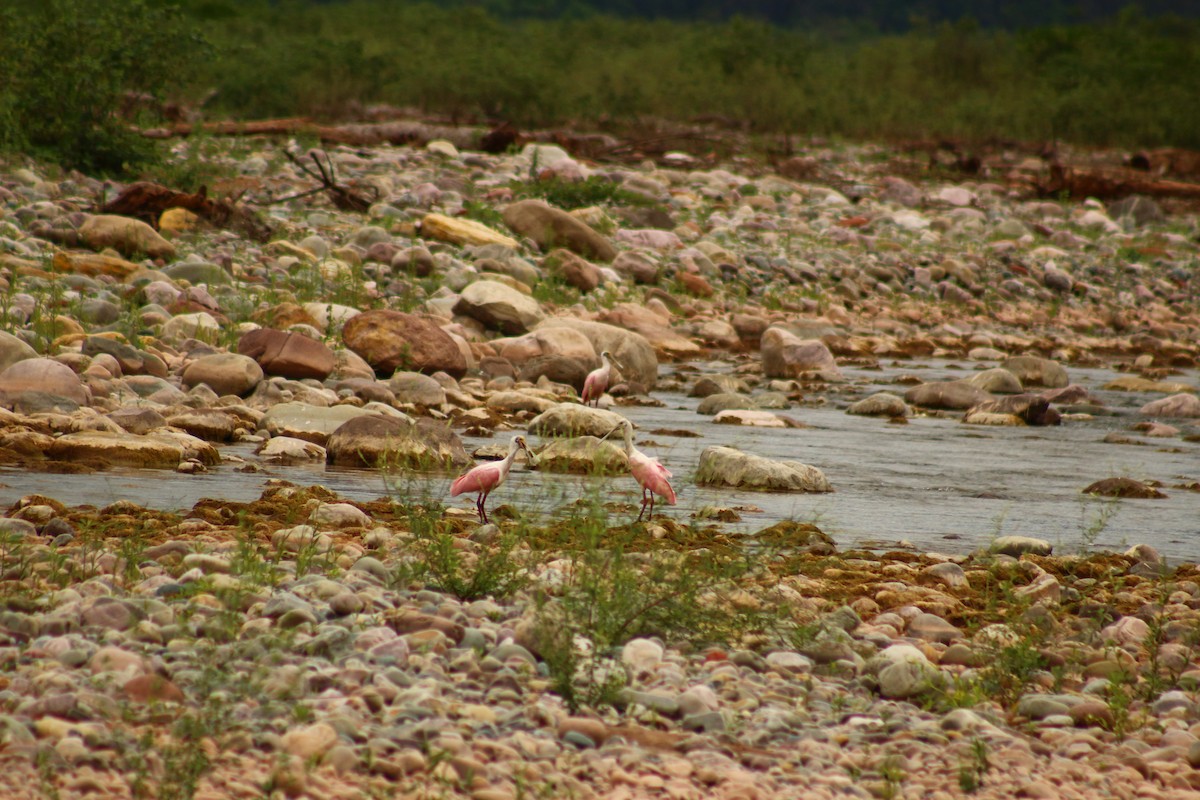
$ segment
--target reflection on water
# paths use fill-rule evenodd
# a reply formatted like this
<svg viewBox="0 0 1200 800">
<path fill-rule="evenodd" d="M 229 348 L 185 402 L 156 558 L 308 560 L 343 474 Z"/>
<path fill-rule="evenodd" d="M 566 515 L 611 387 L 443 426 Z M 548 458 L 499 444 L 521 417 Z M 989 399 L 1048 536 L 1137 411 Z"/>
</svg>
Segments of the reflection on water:
<svg viewBox="0 0 1200 800">
<path fill-rule="evenodd" d="M 803 429 L 766 429 L 719 425 L 695 413 L 696 400 L 677 393 L 655 392 L 665 407 L 617 409 L 639 425 L 639 447 L 672 469 L 679 506 L 656 505 L 656 511 L 685 521 L 705 506 L 746 507 L 734 529 L 750 532 L 787 518 L 815 522 L 843 547 L 866 546 L 891 549 L 904 541 L 921 550 L 966 553 L 997 535 L 1018 534 L 1048 539 L 1059 553 L 1076 551 L 1093 538 L 1095 548 L 1118 549 L 1136 543 L 1149 543 L 1171 559 L 1200 561 L 1200 492 L 1173 487 L 1200 480 L 1200 444 L 1175 439 L 1145 440 L 1146 447 L 1103 443 L 1109 431 L 1129 432 L 1137 407 L 1156 396 L 1094 391 L 1115 374 L 1106 370 L 1070 369 L 1071 379 L 1092 389 L 1116 415 L 1069 422 L 1056 428 L 1009 428 L 966 426 L 954 419 L 914 418 L 905 426 L 843 413 L 848 401 L 880 389 L 903 392 L 889 382 L 897 373 L 918 371 L 926 381 L 969 375 L 944 363 L 905 363 L 879 371 L 847 371 L 852 383 L 864 393 L 853 398 L 832 395 L 824 407 L 798 406 L 784 413 L 811 426 Z M 448 498 L 449 475 L 413 476 L 387 484 L 380 472 L 309 465 L 281 467 L 268 465 L 263 473 L 243 473 L 228 462 L 204 475 L 185 476 L 163 471 L 114 470 L 75 477 L 0 469 L 0 504 L 7 505 L 24 494 L 42 493 L 70 504 L 104 505 L 123 498 L 160 509 L 184 510 L 203 497 L 245 502 L 258 497 L 268 478 L 281 478 L 303 485 L 318 483 L 351 500 L 369 500 L 388 495 L 403 499 L 439 498 L 449 504 L 472 508 L 474 497 Z M 768 458 L 797 460 L 821 468 L 837 491 L 822 495 L 745 492 L 696 487 L 691 483 L 701 449 L 712 444 L 731 445 Z M 602 478 L 541 474 L 517 465 L 488 505 L 510 503 L 527 513 L 550 514 L 578 498 L 594 494 L 630 504 L 635 517 L 641 489 L 629 476 Z M 1105 514 L 1106 500 L 1085 498 L 1079 491 L 1094 480 L 1117 475 L 1161 481 L 1168 500 L 1120 500 L 1114 513 Z M 658 428 L 697 430 L 699 438 L 646 434 Z M 222 451 L 254 462 L 249 446 L 233 446 Z M 1196 374 L 1172 377 L 1197 386 Z M 467 439 L 468 448 L 486 441 Z"/>
</svg>

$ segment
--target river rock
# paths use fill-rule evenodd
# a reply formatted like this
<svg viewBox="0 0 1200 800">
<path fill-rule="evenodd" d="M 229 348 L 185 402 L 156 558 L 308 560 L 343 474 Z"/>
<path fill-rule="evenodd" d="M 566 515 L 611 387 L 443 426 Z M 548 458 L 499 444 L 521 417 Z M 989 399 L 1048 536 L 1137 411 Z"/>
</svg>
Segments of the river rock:
<svg viewBox="0 0 1200 800">
<path fill-rule="evenodd" d="M 283 463 L 293 463 L 309 461 L 317 461 L 324 462 L 327 456 L 326 449 L 321 446 L 305 440 L 286 436 L 276 436 L 268 440 L 258 447 L 256 454 L 268 461 Z"/>
<path fill-rule="evenodd" d="M 570 438 L 556 438 L 536 453 L 538 468 L 543 471 L 593 475 L 598 474 L 610 475 L 623 474 L 629 472 L 628 461 L 622 446 L 610 440 L 604 441 L 592 435 L 584 435 Z"/>
<path fill-rule="evenodd" d="M 145 435 L 99 431 L 84 431 L 66 434 L 52 441 L 46 453 L 48 458 L 59 461 L 129 467 L 164 469 L 174 469 L 184 460 L 195 458 L 205 465 L 214 465 L 220 462 L 220 456 L 212 446 L 186 434 L 153 433 Z"/>
<path fill-rule="evenodd" d="M 528 360 L 521 367 L 518 379 L 536 384 L 540 378 L 544 377 L 553 382 L 573 387 L 576 391 L 581 393 L 587 376 L 600 362 L 584 363 L 577 359 L 560 355 L 542 355 Z"/>
<path fill-rule="evenodd" d="M 603 437 L 609 434 L 623 421 L 623 417 L 617 413 L 573 403 L 559 403 L 542 412 L 528 423 L 528 433 L 544 437 L 567 437 L 584 436 Z"/>
<path fill-rule="evenodd" d="M 302 334 L 269 328 L 261 328 L 247 332 L 237 342 L 237 353 L 254 359 L 266 374 L 298 380 L 309 378 L 324 380 L 332 373 L 336 364 L 336 358 L 332 350 L 324 343 Z"/>
<path fill-rule="evenodd" d="M 387 388 L 394 394 L 396 402 L 404 404 L 410 404 L 424 406 L 428 408 L 436 408 L 442 406 L 446 401 L 446 391 L 439 382 L 430 376 L 415 372 L 397 372 L 387 381 Z"/>
<path fill-rule="evenodd" d="M 274 405 L 267 411 L 259 422 L 258 428 L 273 436 L 288 436 L 305 440 L 323 446 L 331 434 L 346 422 L 354 418 L 372 413 L 351 405 L 339 405 L 331 407 L 323 407 L 300 402 L 286 402 Z"/>
<path fill-rule="evenodd" d="M 748 410 L 757 408 L 754 399 L 746 395 L 720 392 L 706 396 L 697 404 L 697 414 L 712 416 L 726 410 L 736 409 L 743 410 Z"/>
<path fill-rule="evenodd" d="M 1043 396 L 1029 394 L 1019 394 L 985 401 L 968 409 L 964 415 L 962 422 L 972 424 L 1009 424 L 1004 422 L 997 422 L 997 418 L 1012 418 L 1011 424 L 1037 426 L 1051 426 L 1061 424 L 1061 416 Z"/>
<path fill-rule="evenodd" d="M 87 406 L 91 401 L 90 393 L 75 372 L 69 367 L 57 360 L 48 358 L 29 358 L 17 361 L 0 372 L 0 402 L 12 402 L 4 398 L 13 398 L 28 392 L 45 394 L 66 399 L 79 406 Z"/>
<path fill-rule="evenodd" d="M 658 360 L 652 345 L 642 335 L 609 324 L 563 317 L 552 317 L 541 323 L 536 332 L 540 332 L 550 328 L 563 327 L 578 331 L 588 338 L 597 354 L 605 350 L 609 351 L 621 365 L 621 373 L 626 381 L 635 382 L 646 391 L 652 390 L 657 382 Z"/>
<path fill-rule="evenodd" d="M 722 486 L 773 491 L 802 492 L 829 492 L 834 491 L 823 473 L 817 468 L 793 460 L 775 461 L 740 451 L 734 448 L 720 445 L 706 447 L 701 453 L 696 475 L 696 484 L 704 486 Z"/>
<path fill-rule="evenodd" d="M 904 400 L 893 394 L 886 392 L 879 392 L 852 404 L 846 409 L 848 414 L 865 416 L 908 417 L 910 410 Z"/>
<path fill-rule="evenodd" d="M 742 394 L 749 394 L 750 388 L 745 381 L 732 375 L 718 374 L 714 375 L 699 376 L 688 391 L 689 396 L 704 398 L 719 393 Z"/>
<path fill-rule="evenodd" d="M 164 416 L 154 409 L 137 407 L 124 407 L 111 412 L 107 416 L 124 430 L 133 434 L 142 435 L 166 426 L 167 422 Z"/>
<path fill-rule="evenodd" d="M 0 374 L 17 362 L 38 357 L 37 351 L 21 339 L 7 332 L 0 331 Z"/>
<path fill-rule="evenodd" d="M 1175 418 L 1200 418 L 1200 397 L 1189 393 L 1180 393 L 1146 403 L 1139 409 L 1139 413 L 1148 416 Z"/>
<path fill-rule="evenodd" d="M 1012 535 L 996 537 L 990 544 L 988 548 L 990 552 L 1017 558 L 1027 553 L 1042 556 L 1048 556 L 1053 552 L 1053 547 L 1048 541 L 1031 537 Z"/>
<path fill-rule="evenodd" d="M 471 460 L 458 436 L 443 422 L 422 418 L 413 422 L 398 418 L 374 414 L 366 414 L 352 419 L 337 428 L 325 442 L 327 463 L 345 466 L 428 469 L 467 465 Z"/>
<path fill-rule="evenodd" d="M 964 380 L 940 381 L 921 384 L 910 388 L 904 393 L 904 400 L 909 404 L 929 408 L 963 410 L 970 408 L 991 399 L 989 394 Z"/>
<path fill-rule="evenodd" d="M 542 321 L 546 316 L 535 299 L 499 282 L 490 280 L 479 280 L 470 284 L 463 290 L 455 307 L 455 312 L 475 319 L 490 329 L 497 330 L 510 335 L 525 333 Z"/>
<path fill-rule="evenodd" d="M 264 378 L 263 368 L 252 357 L 235 353 L 216 353 L 211 355 L 204 356 L 190 363 L 184 370 L 181 377 L 183 384 L 190 388 L 204 383 L 218 395 L 228 395 L 247 396 Z"/>
<path fill-rule="evenodd" d="M 819 339 L 803 339 L 782 328 L 771 327 L 762 334 L 760 348 L 764 374 L 768 377 L 779 378 L 797 378 L 810 373 L 814 373 L 826 380 L 840 380 L 843 376 L 829 348 Z"/>
<path fill-rule="evenodd" d="M 1083 494 L 1122 498 L 1149 499 L 1164 499 L 1167 495 L 1150 485 L 1128 477 L 1112 477 L 1099 480 L 1094 482 L 1082 490 Z"/>
<path fill-rule="evenodd" d="M 173 258 L 176 252 L 175 245 L 164 238 L 147 223 L 128 217 L 106 214 L 90 216 L 79 228 L 80 239 L 90 248 L 99 251 L 110 247 L 126 257 L 148 256 L 152 258 Z"/>
<path fill-rule="evenodd" d="M 603 236 L 575 217 L 540 200 L 528 199 L 513 203 L 504 208 L 502 213 L 505 224 L 515 232 L 532 240 L 544 251 L 549 251 L 556 247 L 563 247 L 586 258 L 610 262 L 618 255 L 615 247 Z"/>
<path fill-rule="evenodd" d="M 970 384 L 987 392 L 995 394 L 1017 394 L 1024 391 L 1021 381 L 1011 372 L 1006 369 L 998 367 L 976 373 L 965 380 Z"/>
<path fill-rule="evenodd" d="M 102 354 L 110 356 L 117 361 L 122 375 L 150 375 L 165 379 L 168 374 L 168 369 L 164 361 L 158 355 L 122 342 L 103 336 L 88 336 L 83 341 L 81 348 L 82 354 L 94 357 Z"/>
<path fill-rule="evenodd" d="M 428 374 L 442 370 L 456 379 L 466 374 L 468 366 L 466 358 L 452 337 L 430 320 L 411 314 L 389 310 L 373 310 L 361 313 L 349 319 L 342 328 L 342 338 L 347 347 L 360 356 L 380 374 L 391 375 L 398 369 L 410 369 Z"/>
<path fill-rule="evenodd" d="M 1058 388 L 1067 386 L 1069 382 L 1066 370 L 1057 362 L 1037 356 L 1024 355 L 1009 358 L 1002 362 L 1000 366 L 1016 376 L 1021 383 L 1023 387 L 1038 386 L 1049 388 Z"/>
<path fill-rule="evenodd" d="M 590 292 L 596 289 L 601 282 L 602 276 L 600 269 L 582 257 L 564 248 L 559 248 L 550 252 L 542 261 L 543 268 L 550 274 L 555 276 L 568 285 L 573 287 L 584 293 Z"/>
<path fill-rule="evenodd" d="M 166 420 L 171 426 L 179 428 L 196 437 L 211 442 L 228 442 L 234 439 L 236 429 L 243 424 L 237 415 L 220 409 L 212 408 L 201 408 L 197 409 L 189 409 L 170 415 Z"/>
<path fill-rule="evenodd" d="M 422 237 L 462 245 L 475 246 L 491 244 L 498 244 L 516 250 L 520 247 L 519 243 L 510 237 L 496 231 L 477 221 L 434 213 L 422 217 L 420 231 Z"/>
</svg>

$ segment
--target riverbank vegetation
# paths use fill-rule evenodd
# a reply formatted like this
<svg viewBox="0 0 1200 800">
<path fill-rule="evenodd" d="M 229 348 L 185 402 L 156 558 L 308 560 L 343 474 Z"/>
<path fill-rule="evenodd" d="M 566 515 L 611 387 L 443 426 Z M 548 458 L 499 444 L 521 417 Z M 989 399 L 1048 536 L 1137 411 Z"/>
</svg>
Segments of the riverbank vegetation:
<svg viewBox="0 0 1200 800">
<path fill-rule="evenodd" d="M 562 125 L 630 130 L 652 119 L 709 122 L 755 132 L 854 139 L 945 138 L 968 141 L 1068 142 L 1090 146 L 1200 146 L 1200 83 L 1186 77 L 1200 73 L 1200 23 L 1193 19 L 1145 16 L 1132 9 L 1094 23 L 987 29 L 972 21 L 917 22 L 902 32 L 879 32 L 828 21 L 820 28 L 784 27 L 739 17 L 716 21 L 655 20 L 580 13 L 552 19 L 496 16 L 483 8 L 365 0 L 345 2 L 129 2 L 118 6 L 97 0 L 13 3 L 0 14 L 0 71 L 12 77 L 0 87 L 0 147 L 49 155 L 68 165 L 114 169 L 146 159 L 145 148 L 125 134 L 128 120 L 150 123 L 154 104 L 115 118 L 127 90 L 198 108 L 208 119 L 305 115 L 324 120 L 359 116 L 374 103 L 407 108 L 453 121 L 510 122 L 522 128 Z"/>
</svg>

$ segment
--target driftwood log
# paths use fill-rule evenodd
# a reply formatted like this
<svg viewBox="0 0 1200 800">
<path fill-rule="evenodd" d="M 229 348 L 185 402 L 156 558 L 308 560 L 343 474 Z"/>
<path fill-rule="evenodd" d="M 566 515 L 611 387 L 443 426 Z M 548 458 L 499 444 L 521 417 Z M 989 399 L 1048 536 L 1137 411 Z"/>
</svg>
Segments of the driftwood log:
<svg viewBox="0 0 1200 800">
<path fill-rule="evenodd" d="M 195 214 L 213 226 L 234 231 L 255 241 L 267 241 L 272 235 L 272 228 L 247 208 L 227 201 L 208 198 L 206 186 L 191 195 L 151 182 L 142 181 L 130 184 L 115 198 L 100 208 L 101 213 L 114 214 L 136 218 L 146 222 L 157 229 L 159 219 L 164 211 L 173 208 L 183 208 Z"/>
<path fill-rule="evenodd" d="M 1162 198 L 1200 199 L 1200 185 L 1175 181 L 1152 179 L 1144 172 L 1127 169 L 1073 168 L 1057 164 L 1051 166 L 1048 179 L 1037 184 L 1036 190 L 1042 197 L 1056 197 L 1065 194 L 1073 199 L 1092 197 L 1103 200 L 1116 199 L 1134 195 Z"/>
</svg>

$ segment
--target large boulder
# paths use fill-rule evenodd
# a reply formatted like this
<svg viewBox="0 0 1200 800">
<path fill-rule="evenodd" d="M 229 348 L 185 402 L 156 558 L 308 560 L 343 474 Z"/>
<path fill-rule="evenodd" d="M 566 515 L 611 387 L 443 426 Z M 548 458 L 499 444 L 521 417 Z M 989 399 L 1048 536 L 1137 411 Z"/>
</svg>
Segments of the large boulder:
<svg viewBox="0 0 1200 800">
<path fill-rule="evenodd" d="M 311 378 L 322 381 L 332 373 L 336 365 L 336 358 L 332 350 L 324 343 L 303 334 L 268 328 L 260 328 L 248 332 L 239 339 L 237 346 L 238 353 L 253 358 L 266 374 L 297 380 Z"/>
<path fill-rule="evenodd" d="M 540 470 L 551 472 L 562 472 L 578 474 L 621 474 L 629 472 L 628 461 L 622 446 L 610 440 L 604 441 L 596 437 L 588 435 L 571 438 L 556 438 L 537 453 L 537 465 Z"/>
<path fill-rule="evenodd" d="M 89 405 L 91 399 L 90 393 L 77 375 L 71 368 L 60 362 L 49 358 L 30 358 L 15 362 L 0 373 L 0 402 L 11 402 L 11 399 L 25 393 L 40 393 L 66 399 L 79 406 Z"/>
<path fill-rule="evenodd" d="M 560 355 L 545 355 L 531 358 L 522 365 L 519 374 L 519 380 L 536 383 L 542 376 L 553 382 L 570 386 L 581 393 L 587 376 L 599 363 L 594 359 L 589 359 L 585 362 L 578 359 Z"/>
<path fill-rule="evenodd" d="M 216 353 L 199 358 L 192 362 L 184 369 L 181 378 L 184 385 L 190 388 L 202 383 L 207 385 L 218 395 L 231 395 L 244 396 L 252 392 L 263 379 L 263 368 L 251 357 L 235 353 Z"/>
<path fill-rule="evenodd" d="M 588 369 L 600 366 L 598 351 L 586 335 L 575 329 L 559 326 L 549 327 L 543 326 L 532 332 L 516 337 L 492 340 L 491 344 L 499 355 L 515 365 L 520 365 L 538 356 L 562 356 L 591 365 Z"/>
<path fill-rule="evenodd" d="M 398 369 L 413 370 L 428 374 L 443 371 L 456 378 L 464 376 L 468 367 L 466 358 L 452 337 L 432 321 L 419 316 L 391 310 L 374 310 L 361 313 L 347 320 L 342 331 L 343 340 L 348 348 L 361 357 L 381 375 L 391 375 Z"/>
<path fill-rule="evenodd" d="M 212 408 L 189 409 L 177 411 L 166 418 L 168 424 L 200 439 L 211 442 L 232 442 L 238 428 L 244 424 L 237 414 L 222 409 Z"/>
<path fill-rule="evenodd" d="M 601 321 L 626 330 L 633 331 L 643 336 L 657 352 L 672 358 L 684 358 L 696 356 L 701 352 L 701 347 L 685 336 L 672 329 L 667 319 L 643 305 L 628 303 L 620 303 L 600 316 Z"/>
<path fill-rule="evenodd" d="M 323 446 L 331 434 L 350 419 L 372 413 L 353 405 L 340 405 L 329 407 L 323 407 L 297 402 L 285 402 L 273 406 L 263 415 L 258 427 L 273 436 L 287 436 L 304 440 Z"/>
<path fill-rule="evenodd" d="M 808 374 L 814 374 L 824 379 L 839 380 L 843 377 L 829 348 L 820 339 L 803 339 L 780 327 L 770 327 L 761 335 L 760 346 L 764 375 L 771 378 L 796 378 Z"/>
<path fill-rule="evenodd" d="M 963 380 L 954 381 L 936 381 L 913 386 L 905 392 L 903 399 L 909 404 L 927 408 L 958 410 L 965 410 L 991 399 L 991 394 Z"/>
<path fill-rule="evenodd" d="M 1193 394 L 1187 393 L 1180 393 L 1149 402 L 1144 405 L 1139 409 L 1139 413 L 1149 416 L 1183 418 L 1200 418 L 1200 398 Z"/>
<path fill-rule="evenodd" d="M 575 217 L 540 200 L 528 199 L 509 204 L 503 211 L 504 222 L 515 232 L 532 240 L 545 252 L 558 247 L 565 248 L 584 257 L 610 262 L 616 257 L 617 250 L 606 238 Z"/>
<path fill-rule="evenodd" d="M 1024 355 L 1010 358 L 1003 361 L 1000 366 L 1015 375 L 1024 387 L 1039 386 L 1047 388 L 1059 388 L 1067 386 L 1069 382 L 1066 370 L 1057 362 L 1037 356 Z"/>
<path fill-rule="evenodd" d="M 621 375 L 627 381 L 634 382 L 647 391 L 653 389 L 657 380 L 658 360 L 652 345 L 640 334 L 608 324 L 565 317 L 551 317 L 537 327 L 537 333 L 551 328 L 564 327 L 583 333 L 590 341 L 597 354 L 607 349 L 619 363 Z"/>
<path fill-rule="evenodd" d="M 480 280 L 470 284 L 463 290 L 455 307 L 455 312 L 475 319 L 488 328 L 508 334 L 523 334 L 545 319 L 545 314 L 535 299 L 498 281 Z"/>
<path fill-rule="evenodd" d="M 443 422 L 423 418 L 413 421 L 377 414 L 368 414 L 351 419 L 336 429 L 325 444 L 327 463 L 337 465 L 408 469 L 441 469 L 466 465 L 471 461 L 459 437 Z"/>
<path fill-rule="evenodd" d="M 546 410 L 530 421 L 528 428 L 528 433 L 544 437 L 568 437 L 585 436 L 603 437 L 610 433 L 625 419 L 619 414 L 574 403 L 560 403 Z"/>
<path fill-rule="evenodd" d="M 89 217 L 79 228 L 79 234 L 82 241 L 90 248 L 97 251 L 107 248 L 112 248 L 127 257 L 146 256 L 153 258 L 172 258 L 175 254 L 175 246 L 163 237 L 148 224 L 139 220 L 117 215 L 102 214 Z"/>
<path fill-rule="evenodd" d="M 728 446 L 709 446 L 702 451 L 696 475 L 696 484 L 704 486 L 718 486 L 771 491 L 823 493 L 834 491 L 825 476 L 818 468 L 792 460 L 776 461 L 744 452 Z"/>
</svg>

